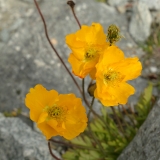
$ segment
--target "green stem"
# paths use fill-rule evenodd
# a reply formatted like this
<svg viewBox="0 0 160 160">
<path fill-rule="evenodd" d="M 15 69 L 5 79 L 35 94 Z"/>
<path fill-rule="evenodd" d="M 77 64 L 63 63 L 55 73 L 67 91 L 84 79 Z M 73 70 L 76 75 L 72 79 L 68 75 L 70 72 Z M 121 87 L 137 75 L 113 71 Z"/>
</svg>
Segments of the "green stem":
<svg viewBox="0 0 160 160">
<path fill-rule="evenodd" d="M 111 107 L 112 110 L 117 122 L 122 133 L 124 133 L 124 130 L 120 121 L 119 117 L 118 117 L 114 108 L 115 107 Z"/>
<path fill-rule="evenodd" d="M 94 115 L 101 119 L 101 117 L 94 111 L 89 103 L 86 98 L 85 93 L 85 79 L 83 77 L 82 82 L 82 95 L 85 102 L 87 106 Z"/>
<path fill-rule="evenodd" d="M 87 118 L 88 116 L 88 121 L 90 121 L 90 116 L 93 109 L 92 110 L 95 98 L 93 96 L 91 103 L 91 108 L 88 113 Z"/>
<path fill-rule="evenodd" d="M 121 109 L 120 106 L 121 105 L 118 105 L 118 109 L 122 120 L 123 120 L 124 125 L 129 127 L 130 126 L 129 123 L 128 124 L 124 118 L 124 114 L 123 114 Z"/>
<path fill-rule="evenodd" d="M 54 142 L 52 143 L 57 143 L 57 144 L 69 147 L 73 147 L 82 149 L 93 150 L 98 151 L 98 149 L 90 147 L 87 146 L 87 147 L 81 145 L 70 143 L 66 143 L 64 142 L 51 139 L 48 141 Z"/>
<path fill-rule="evenodd" d="M 136 127 L 136 125 L 134 121 L 127 111 L 123 105 L 121 105 L 124 112 L 129 118 L 133 125 L 134 126 Z"/>
<path fill-rule="evenodd" d="M 100 141 L 99 140 L 93 132 L 90 126 L 90 121 L 88 124 L 88 126 L 89 132 L 96 144 L 98 144 L 99 148 L 103 154 L 104 156 L 105 154 L 105 153 Z M 91 111 L 94 115 L 95 115 L 99 117 L 100 120 L 101 118 L 92 108 L 94 102 L 94 98 L 93 96 L 91 103 L 91 105 L 88 105 L 89 109 L 90 109 L 88 114 L 89 117 L 90 116 Z M 83 78 L 82 83 L 82 90 L 84 101 L 86 99 L 85 94 L 85 86 L 84 88 L 85 84 L 85 80 Z M 88 121 L 89 119 L 89 118 L 88 116 Z"/>
<path fill-rule="evenodd" d="M 92 130 L 89 122 L 88 125 L 89 132 L 93 139 L 96 145 L 97 144 L 99 147 L 100 152 L 101 151 L 104 156 L 105 156 L 105 152 L 103 146 L 102 146 L 100 141 L 93 131 Z"/>
<path fill-rule="evenodd" d="M 121 123 L 119 117 L 118 117 L 114 108 L 115 107 L 111 107 L 112 110 L 117 122 L 121 132 L 124 136 L 124 138 L 125 136 L 128 141 L 128 137 L 126 137 L 126 135 Z"/>
</svg>

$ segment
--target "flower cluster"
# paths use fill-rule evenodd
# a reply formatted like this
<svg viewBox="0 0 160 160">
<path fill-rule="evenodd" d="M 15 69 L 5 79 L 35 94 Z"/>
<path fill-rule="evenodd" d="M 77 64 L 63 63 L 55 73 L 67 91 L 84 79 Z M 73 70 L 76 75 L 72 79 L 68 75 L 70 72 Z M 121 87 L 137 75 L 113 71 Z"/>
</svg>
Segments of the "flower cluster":
<svg viewBox="0 0 160 160">
<path fill-rule="evenodd" d="M 95 84 L 90 90 L 94 92 L 92 95 L 96 98 L 101 101 L 104 106 L 115 106 L 119 104 L 126 104 L 127 100 L 130 95 L 134 94 L 135 90 L 132 86 L 125 82 L 133 79 L 137 77 L 141 74 L 142 66 L 137 57 L 130 58 L 126 58 L 123 52 L 114 44 L 122 37 L 119 33 L 119 29 L 114 25 L 110 26 L 107 35 L 104 33 L 103 28 L 100 24 L 93 22 L 91 26 L 82 25 L 80 30 L 75 33 L 70 34 L 66 36 L 66 43 L 70 48 L 72 52 L 70 55 L 68 60 L 72 67 L 72 70 L 75 75 L 81 78 L 85 78 L 88 74 L 92 78 L 90 79 L 95 80 Z M 37 123 L 38 128 L 43 132 L 47 139 L 49 139 L 53 136 L 59 135 L 69 140 L 74 138 L 84 131 L 87 125 L 87 121 L 88 121 L 85 109 L 80 98 L 76 98 L 75 94 L 58 94 L 58 92 L 54 90 L 47 91 L 42 85 L 39 84 L 34 87 L 36 88 L 31 88 L 29 93 L 26 96 L 25 102 L 26 106 L 30 109 L 30 119 Z"/>
<path fill-rule="evenodd" d="M 77 76 L 81 78 L 85 78 L 89 74 L 93 80 L 96 80 L 96 88 L 94 92 L 94 96 L 101 101 L 104 106 L 115 106 L 119 104 L 126 104 L 127 100 L 130 95 L 134 94 L 135 90 L 132 86 L 125 82 L 137 78 L 141 74 L 142 66 L 137 57 L 130 58 L 126 58 L 123 53 L 115 44 L 121 37 L 119 33 L 119 29 L 114 25 L 109 26 L 107 37 L 105 34 L 101 25 L 93 22 L 91 26 L 87 26 L 83 25 L 80 30 L 75 33 L 70 34 L 66 36 L 66 42 L 70 48 L 72 52 L 70 55 L 68 60 L 71 64 L 73 73 Z"/>
</svg>

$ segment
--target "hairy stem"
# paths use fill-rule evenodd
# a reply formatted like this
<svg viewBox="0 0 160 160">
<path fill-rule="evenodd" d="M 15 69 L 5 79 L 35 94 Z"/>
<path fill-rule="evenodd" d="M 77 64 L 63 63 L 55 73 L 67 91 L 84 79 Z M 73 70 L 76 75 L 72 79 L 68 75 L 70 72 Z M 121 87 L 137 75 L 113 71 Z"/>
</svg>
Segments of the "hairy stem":
<svg viewBox="0 0 160 160">
<path fill-rule="evenodd" d="M 79 27 L 80 29 L 81 27 L 81 25 L 78 18 L 77 17 L 74 10 L 75 3 L 72 1 L 68 1 L 67 3 L 71 8 L 73 15 Z"/>
<path fill-rule="evenodd" d="M 51 148 L 50 141 L 48 141 L 48 146 L 50 153 L 54 159 L 55 158 L 57 160 L 62 160 L 60 159 L 54 155 Z"/>
<path fill-rule="evenodd" d="M 93 150 L 98 151 L 98 149 L 90 147 L 87 146 L 87 147 L 80 145 L 71 143 L 67 143 L 60 141 L 59 141 L 52 139 L 48 140 L 54 143 L 58 143 L 57 144 L 69 147 L 77 148 L 82 149 Z"/>
<path fill-rule="evenodd" d="M 67 67 L 63 60 L 60 56 L 59 54 L 52 43 L 49 37 L 46 23 L 43 15 L 36 0 L 34 0 L 34 2 L 39 13 L 41 18 L 44 25 L 45 34 L 48 41 L 51 47 L 54 51 L 56 55 L 59 59 L 62 64 L 65 68 L 68 73 L 77 87 L 80 93 L 82 94 L 82 91 L 80 87 L 70 71 Z"/>
</svg>

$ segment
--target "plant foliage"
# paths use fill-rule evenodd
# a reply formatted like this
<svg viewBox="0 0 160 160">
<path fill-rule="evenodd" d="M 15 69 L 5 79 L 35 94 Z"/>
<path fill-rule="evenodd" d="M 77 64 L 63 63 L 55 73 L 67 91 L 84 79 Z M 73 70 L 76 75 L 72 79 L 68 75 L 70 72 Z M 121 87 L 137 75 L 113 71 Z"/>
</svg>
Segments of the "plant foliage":
<svg viewBox="0 0 160 160">
<path fill-rule="evenodd" d="M 102 107 L 101 111 L 102 113 L 102 119 L 104 120 L 100 120 L 99 118 L 92 120 L 88 126 L 87 130 L 80 136 L 70 141 L 73 145 L 73 147 L 72 148 L 68 148 L 68 150 L 64 155 L 63 153 L 63 158 L 66 160 L 116 160 L 117 158 L 120 154 L 131 141 L 134 137 L 139 127 L 140 127 L 147 117 L 147 116 L 153 105 L 152 98 L 152 84 L 149 84 L 148 86 L 141 95 L 137 104 L 135 107 L 135 111 L 133 112 L 130 107 L 125 106 L 125 107 L 120 106 L 112 112 Z"/>
</svg>

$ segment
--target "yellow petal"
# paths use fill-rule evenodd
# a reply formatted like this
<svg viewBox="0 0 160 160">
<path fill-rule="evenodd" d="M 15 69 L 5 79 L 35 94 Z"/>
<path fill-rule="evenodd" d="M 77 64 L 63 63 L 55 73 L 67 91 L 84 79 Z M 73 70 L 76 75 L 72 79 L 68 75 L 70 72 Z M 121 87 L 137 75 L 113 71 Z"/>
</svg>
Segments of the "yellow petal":
<svg viewBox="0 0 160 160">
<path fill-rule="evenodd" d="M 83 39 L 81 39 L 85 37 L 83 36 L 82 38 L 77 36 L 74 32 L 73 34 L 70 34 L 66 36 L 66 44 L 70 46 L 72 49 L 72 47 L 75 48 L 80 48 L 84 46 L 84 44 L 85 44 Z"/>
<path fill-rule="evenodd" d="M 111 46 L 107 48 L 106 49 L 100 58 L 99 63 L 103 63 L 101 64 L 107 66 L 111 64 L 116 63 L 124 59 L 125 57 L 124 58 L 124 53 L 116 46 Z"/>
<path fill-rule="evenodd" d="M 46 119 L 48 115 L 48 113 L 46 112 L 42 112 L 40 115 L 37 123 L 44 123 L 42 122 L 46 121 Z"/>
<path fill-rule="evenodd" d="M 61 131 L 62 132 L 64 130 L 64 126 L 62 126 L 62 122 L 58 122 L 58 120 L 54 119 L 47 121 L 47 124 L 57 131 L 57 132 L 59 135 Z"/>
<path fill-rule="evenodd" d="M 29 93 L 26 95 L 25 102 L 26 106 L 30 109 L 30 116 L 31 120 L 35 121 L 36 122 L 38 121 L 39 117 L 42 112 L 44 107 L 54 104 L 54 103 L 58 96 L 58 93 L 54 90 L 48 91 L 41 85 L 39 84 L 34 87 L 36 88 L 31 88 Z"/>
<path fill-rule="evenodd" d="M 132 86 L 126 83 L 120 83 L 118 86 L 114 87 L 108 87 L 106 91 L 107 92 L 97 92 L 97 90 L 95 90 L 95 97 L 99 99 L 104 106 L 115 106 L 119 104 L 126 104 L 129 96 L 133 94 L 134 94 L 135 90 Z"/>
<path fill-rule="evenodd" d="M 53 136 L 57 136 L 58 134 L 56 131 L 45 122 L 44 123 L 40 123 L 37 125 L 38 127 L 46 137 L 46 139 L 49 139 Z"/>
<path fill-rule="evenodd" d="M 81 62 L 73 55 L 75 54 L 70 54 L 69 58 L 68 59 L 69 64 L 70 63 L 72 67 L 72 71 L 75 75 L 81 77 L 79 78 L 83 78 L 81 74 L 80 75 L 80 70 Z"/>
<path fill-rule="evenodd" d="M 139 61 L 138 57 L 133 57 L 135 58 L 127 58 L 121 62 L 122 63 L 117 64 L 117 66 L 116 70 L 122 74 L 122 75 L 126 75 L 125 76 L 123 80 L 124 81 L 131 80 L 136 78 L 140 75 L 142 70 L 142 66 L 140 62 Z"/>
<path fill-rule="evenodd" d="M 87 76 L 95 66 L 99 59 L 100 54 L 101 54 L 106 47 L 107 46 L 108 48 L 108 44 L 106 41 L 106 36 L 103 30 L 103 27 L 98 23 L 92 23 L 92 25 L 90 26 L 82 25 L 80 31 L 79 29 L 76 33 L 72 34 L 66 36 L 66 42 L 72 51 L 72 54 L 70 55 L 68 60 L 72 67 L 72 70 L 75 75 L 81 78 L 83 78 Z M 86 58 L 86 54 L 91 55 L 87 57 Z"/>
<path fill-rule="evenodd" d="M 96 68 L 94 67 L 90 72 L 89 74 L 92 79 L 95 80 L 96 79 L 95 74 L 96 76 Z"/>
<path fill-rule="evenodd" d="M 86 62 L 80 61 L 73 55 L 75 54 L 70 54 L 69 58 L 68 60 L 72 67 L 72 72 L 77 76 L 81 78 L 84 78 L 88 73 L 89 75 L 89 73 L 94 67 L 97 61 L 98 60 L 93 60 L 89 62 Z"/>
<path fill-rule="evenodd" d="M 67 139 L 71 139 L 74 138 L 82 132 L 83 132 L 86 127 L 88 119 L 87 118 L 85 107 L 82 104 L 82 102 L 80 98 L 76 98 L 74 94 L 70 94 L 64 95 L 60 94 L 62 95 L 59 95 L 59 101 L 58 105 L 65 106 L 66 106 L 67 110 L 66 117 L 64 123 L 61 127 L 64 129 L 59 132 L 60 135 Z"/>
<path fill-rule="evenodd" d="M 76 124 L 68 123 L 65 124 L 66 128 L 65 132 L 63 133 L 62 134 L 63 137 L 69 140 L 73 139 L 74 138 L 84 131 L 87 125 L 87 123 L 81 122 L 77 122 Z"/>
<path fill-rule="evenodd" d="M 86 41 L 87 43 L 100 44 L 104 44 L 106 41 L 106 35 L 104 33 L 103 28 L 100 24 L 96 23 L 92 23 L 92 25 L 88 27 L 90 29 L 86 30 L 85 36 L 86 34 Z"/>
<path fill-rule="evenodd" d="M 109 89 L 108 93 L 109 91 L 111 95 L 114 95 L 117 100 L 118 103 L 121 104 L 126 104 L 129 96 L 134 94 L 135 90 L 132 86 L 127 83 L 123 82 L 125 83 L 120 83 L 115 89 L 109 88 Z"/>
</svg>

